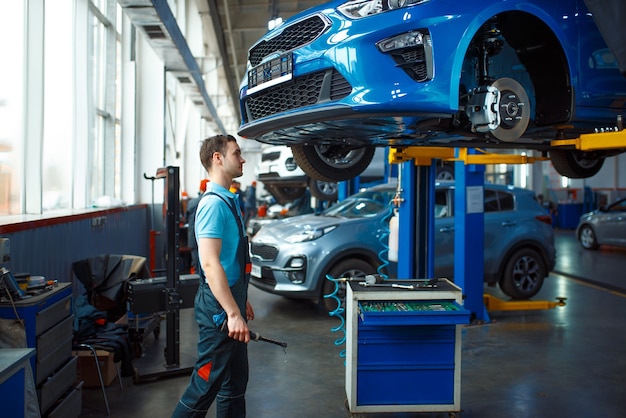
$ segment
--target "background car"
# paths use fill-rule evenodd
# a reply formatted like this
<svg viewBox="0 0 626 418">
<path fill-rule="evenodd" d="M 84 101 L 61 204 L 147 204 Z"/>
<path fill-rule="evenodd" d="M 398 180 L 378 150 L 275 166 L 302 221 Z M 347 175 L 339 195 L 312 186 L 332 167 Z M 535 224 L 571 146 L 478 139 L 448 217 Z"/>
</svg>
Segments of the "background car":
<svg viewBox="0 0 626 418">
<path fill-rule="evenodd" d="M 310 177 L 327 181 L 340 181 L 352 178 L 364 171 L 371 160 L 376 146 L 402 146 L 421 145 L 499 148 L 534 149 L 549 153 L 553 166 L 561 175 L 572 178 L 591 177 L 600 170 L 605 158 L 624 150 L 579 151 L 573 144 L 554 146 L 552 140 L 575 138 L 584 133 L 620 125 L 618 119 L 625 110 L 626 81 L 584 1 L 530 0 L 526 1 L 472 0 L 461 2 L 416 0 L 399 2 L 372 0 L 335 0 L 315 7 L 294 16 L 269 32 L 250 48 L 248 74 L 240 86 L 241 136 L 272 144 L 289 145 L 298 164 Z M 612 29 L 621 46 L 620 27 Z"/>
<path fill-rule="evenodd" d="M 391 201 L 396 192 L 393 184 L 375 186 L 339 202 L 318 215 L 302 215 L 274 222 L 262 227 L 251 240 L 252 270 L 251 284 L 267 292 L 290 297 L 323 300 L 329 312 L 335 308 L 333 299 L 320 299 L 334 289 L 334 283 L 326 279 L 327 273 L 334 277 L 363 277 L 367 274 L 377 273 L 383 262 L 378 255 L 386 248 L 389 218 L 391 214 Z M 544 279 L 555 265 L 554 233 L 550 217 L 537 201 L 531 191 L 505 186 L 485 185 L 485 199 L 484 280 L 491 285 L 499 284 L 504 293 L 515 299 L 531 298 L 540 290 Z M 453 278 L 454 268 L 454 183 L 437 183 L 435 195 L 435 276 Z M 392 276 L 396 265 L 391 262 L 388 273 Z"/>
<path fill-rule="evenodd" d="M 286 146 L 272 146 L 262 149 L 261 158 L 255 169 L 255 175 L 258 181 L 262 182 L 266 190 L 275 198 L 277 203 L 284 205 L 302 197 L 306 189 L 309 188 L 311 195 L 322 201 L 337 201 L 338 187 L 336 182 L 331 182 L 313 179 L 309 178 L 296 163 L 293 157 L 291 149 Z"/>
<path fill-rule="evenodd" d="M 309 191 L 305 189 L 304 194 L 300 197 L 283 205 L 275 202 L 274 198 L 266 199 L 260 204 L 265 206 L 265 213 L 249 219 L 248 223 L 246 226 L 246 231 L 249 236 L 254 236 L 261 227 L 277 220 L 315 212 L 311 206 L 311 196 Z"/>
<path fill-rule="evenodd" d="M 582 247 L 589 250 L 593 250 L 598 249 L 600 245 L 609 245 L 626 246 L 626 198 L 615 202 L 607 207 L 603 207 L 597 210 L 582 215 L 576 230 L 576 235 Z"/>
</svg>

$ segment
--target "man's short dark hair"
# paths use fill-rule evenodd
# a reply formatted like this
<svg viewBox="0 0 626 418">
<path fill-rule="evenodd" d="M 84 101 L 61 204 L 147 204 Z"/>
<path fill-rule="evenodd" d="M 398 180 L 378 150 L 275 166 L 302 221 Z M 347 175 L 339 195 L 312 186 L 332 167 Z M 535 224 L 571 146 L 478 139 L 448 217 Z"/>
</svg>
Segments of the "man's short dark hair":
<svg viewBox="0 0 626 418">
<path fill-rule="evenodd" d="M 231 135 L 218 134 L 207 138 L 202 143 L 199 154 L 201 162 L 206 171 L 208 172 L 212 165 L 212 158 L 214 153 L 218 152 L 223 155 L 226 155 L 227 145 L 230 142 L 236 142 L 236 138 Z"/>
</svg>

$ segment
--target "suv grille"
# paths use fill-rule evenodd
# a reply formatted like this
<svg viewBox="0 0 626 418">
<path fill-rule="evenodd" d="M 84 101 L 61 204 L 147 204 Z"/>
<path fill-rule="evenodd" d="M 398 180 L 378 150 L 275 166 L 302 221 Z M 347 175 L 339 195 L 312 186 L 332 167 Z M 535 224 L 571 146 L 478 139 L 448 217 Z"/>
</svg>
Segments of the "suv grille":
<svg viewBox="0 0 626 418">
<path fill-rule="evenodd" d="M 328 25 L 319 15 L 316 15 L 297 22 L 283 29 L 279 35 L 271 39 L 261 41 L 250 49 L 249 54 L 249 61 L 253 67 L 259 65 L 266 56 L 276 52 L 284 53 L 300 47 L 314 41 L 317 37 L 321 35 Z"/>
<path fill-rule="evenodd" d="M 279 159 L 280 157 L 280 151 L 276 151 L 274 152 L 270 152 L 262 154 L 261 159 L 261 161 L 274 161 Z"/>
<path fill-rule="evenodd" d="M 274 261 L 278 253 L 278 248 L 273 246 L 262 244 L 251 243 L 251 254 L 260 258 L 265 261 Z"/>
<path fill-rule="evenodd" d="M 248 122 L 278 113 L 327 101 L 338 100 L 350 94 L 352 88 L 345 78 L 333 68 L 297 78 L 292 83 L 280 85 L 263 90 L 259 94 L 247 97 L 245 103 Z"/>
</svg>

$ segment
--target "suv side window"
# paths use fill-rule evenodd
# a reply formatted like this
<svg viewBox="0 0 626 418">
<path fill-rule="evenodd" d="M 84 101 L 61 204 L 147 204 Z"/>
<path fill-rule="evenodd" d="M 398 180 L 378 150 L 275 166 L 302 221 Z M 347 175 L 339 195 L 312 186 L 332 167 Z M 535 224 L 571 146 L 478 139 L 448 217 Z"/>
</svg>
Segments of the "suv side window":
<svg viewBox="0 0 626 418">
<path fill-rule="evenodd" d="M 514 204 L 514 197 L 512 193 L 504 192 L 499 190 L 498 195 L 498 200 L 500 204 L 500 210 L 503 211 L 510 211 L 514 210 L 515 205 Z"/>
<path fill-rule="evenodd" d="M 484 212 L 497 212 L 499 209 L 497 192 L 495 190 L 491 190 L 485 189 L 484 192 Z"/>
<path fill-rule="evenodd" d="M 510 193 L 502 191 L 491 190 L 485 189 L 484 192 L 484 212 L 510 211 L 514 209 L 514 196 Z"/>
<path fill-rule="evenodd" d="M 435 203 L 434 214 L 435 218 L 440 218 L 447 217 L 451 216 L 451 211 L 448 204 L 448 190 L 436 190 L 435 195 Z"/>
</svg>

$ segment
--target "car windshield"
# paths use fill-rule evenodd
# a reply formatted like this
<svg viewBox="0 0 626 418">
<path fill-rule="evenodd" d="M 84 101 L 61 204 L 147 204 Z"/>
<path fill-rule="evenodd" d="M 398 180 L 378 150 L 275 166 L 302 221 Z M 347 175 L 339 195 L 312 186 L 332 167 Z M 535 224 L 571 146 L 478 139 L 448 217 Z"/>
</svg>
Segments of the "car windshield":
<svg viewBox="0 0 626 418">
<path fill-rule="evenodd" d="M 323 212 L 324 216 L 352 218 L 357 218 L 372 217 L 387 209 L 393 196 L 393 190 L 373 190 L 358 193 L 330 207 Z"/>
</svg>

